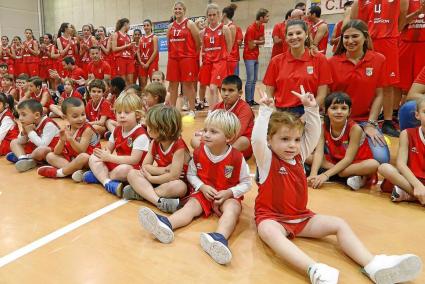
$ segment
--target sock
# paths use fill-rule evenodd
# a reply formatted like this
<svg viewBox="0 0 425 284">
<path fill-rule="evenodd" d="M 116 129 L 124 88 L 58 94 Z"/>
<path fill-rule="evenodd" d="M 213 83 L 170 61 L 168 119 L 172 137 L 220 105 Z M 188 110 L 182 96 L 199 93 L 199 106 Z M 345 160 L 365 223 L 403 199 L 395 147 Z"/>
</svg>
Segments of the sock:
<svg viewBox="0 0 425 284">
<path fill-rule="evenodd" d="M 110 182 L 112 180 L 110 179 L 106 179 L 104 183 L 103 184 L 104 188 L 106 185 L 106 184 Z"/>
<path fill-rule="evenodd" d="M 392 125 L 392 120 L 384 120 L 383 124 L 385 124 Z"/>
<path fill-rule="evenodd" d="M 27 155 L 25 154 L 18 157 L 19 161 L 21 159 L 23 159 L 27 158 Z"/>
<path fill-rule="evenodd" d="M 65 177 L 65 174 L 63 173 L 63 169 L 61 168 L 62 169 L 58 169 L 56 173 L 56 177 Z"/>
</svg>

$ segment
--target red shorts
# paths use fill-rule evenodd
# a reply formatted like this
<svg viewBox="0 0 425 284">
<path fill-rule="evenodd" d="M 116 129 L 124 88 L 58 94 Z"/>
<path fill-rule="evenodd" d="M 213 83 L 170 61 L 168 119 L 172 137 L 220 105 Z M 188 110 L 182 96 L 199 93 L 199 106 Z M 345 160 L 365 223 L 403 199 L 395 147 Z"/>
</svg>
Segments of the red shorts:
<svg viewBox="0 0 425 284">
<path fill-rule="evenodd" d="M 380 186 L 382 192 L 388 193 L 392 193 L 394 186 L 389 180 L 386 179 L 385 178 Z M 425 179 L 419 178 L 418 178 L 420 182 L 424 185 L 425 185 Z"/>
<path fill-rule="evenodd" d="M 15 62 L 14 67 L 15 77 L 16 77 L 23 73 L 26 73 L 26 67 L 24 63 L 20 62 Z"/>
<path fill-rule="evenodd" d="M 108 169 L 110 171 L 111 171 L 120 165 L 120 164 L 113 163 L 109 162 L 104 162 L 104 163 Z M 136 164 L 138 165 L 132 165 L 134 169 L 138 169 L 138 170 L 140 169 L 140 165 Z"/>
<path fill-rule="evenodd" d="M 399 51 L 400 53 L 399 58 L 400 78 L 400 82 L 398 86 L 404 91 L 408 91 L 416 78 L 425 64 L 425 42 L 408 42 L 400 41 L 399 46 Z"/>
<path fill-rule="evenodd" d="M 235 74 L 235 70 L 237 66 L 240 63 L 236 61 L 228 61 L 227 64 L 227 75 L 233 75 Z"/>
<path fill-rule="evenodd" d="M 12 141 L 5 140 L 4 139 L 0 145 L 0 156 L 3 156 L 9 153 L 10 151 L 11 153 L 10 146 L 10 142 Z"/>
<path fill-rule="evenodd" d="M 208 217 L 212 214 L 213 210 L 213 202 L 210 201 L 206 199 L 204 195 L 201 191 L 198 191 L 191 194 L 190 197 L 196 199 L 200 204 L 202 208 L 204 213 L 204 217 Z M 243 199 L 243 196 L 239 198 L 232 198 L 238 201 L 240 204 Z"/>
<path fill-rule="evenodd" d="M 116 62 L 116 66 L 115 71 L 116 69 L 116 74 L 114 75 L 121 76 L 127 75 L 131 74 L 134 74 L 135 72 L 135 60 L 131 58 L 127 58 L 117 57 L 115 61 Z"/>
<path fill-rule="evenodd" d="M 24 63 L 24 69 L 25 67 L 24 73 L 28 74 L 31 77 L 35 76 L 39 76 L 39 63 Z"/>
<path fill-rule="evenodd" d="M 166 79 L 171 82 L 196 82 L 199 69 L 196 62 L 196 58 L 182 58 L 180 59 L 168 58 L 167 70 L 167 74 Z"/>
<path fill-rule="evenodd" d="M 142 66 L 139 66 L 138 75 L 140 77 L 151 77 L 153 72 L 158 71 L 158 62 L 152 62 L 147 69 L 142 68 Z"/>
<path fill-rule="evenodd" d="M 309 217 L 305 220 L 301 222 L 297 223 L 289 223 L 278 220 L 274 218 L 266 217 L 256 216 L 255 219 L 257 227 L 263 221 L 268 220 L 272 220 L 277 222 L 285 229 L 288 234 L 287 238 L 291 239 L 293 239 L 301 232 L 302 232 L 305 227 L 308 223 L 310 221 L 311 217 Z"/>
<path fill-rule="evenodd" d="M 213 84 L 220 87 L 223 80 L 227 75 L 228 73 L 228 66 L 226 61 L 218 61 L 220 62 L 209 63 L 205 63 L 201 66 L 199 74 L 199 81 L 201 85 L 206 86 Z"/>
<path fill-rule="evenodd" d="M 53 70 L 57 68 L 56 67 L 55 65 L 40 65 L 39 71 L 39 75 L 42 79 L 46 80 L 51 78 L 50 77 L 49 70 Z"/>
<path fill-rule="evenodd" d="M 384 38 L 382 39 L 374 39 L 373 44 L 374 50 L 382 54 L 386 57 L 386 68 L 388 76 L 387 81 L 389 85 L 393 86 L 398 84 L 400 80 L 399 65 L 399 55 L 398 38 Z"/>
</svg>

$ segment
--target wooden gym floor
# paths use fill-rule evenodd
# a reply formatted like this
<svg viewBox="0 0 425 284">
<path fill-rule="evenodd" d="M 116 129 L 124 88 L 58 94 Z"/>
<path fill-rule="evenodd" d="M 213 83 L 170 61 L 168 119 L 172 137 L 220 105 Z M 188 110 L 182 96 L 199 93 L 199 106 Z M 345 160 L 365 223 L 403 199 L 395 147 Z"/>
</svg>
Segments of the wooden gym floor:
<svg viewBox="0 0 425 284">
<path fill-rule="evenodd" d="M 229 242 L 233 255 L 232 264 L 225 266 L 217 265 L 199 246 L 199 233 L 214 231 L 218 218 L 197 219 L 190 225 L 175 232 L 175 241 L 169 245 L 160 244 L 138 225 L 137 211 L 142 205 L 153 207 L 144 202 L 135 201 L 125 202 L 108 193 L 97 185 L 76 184 L 70 179 L 53 180 L 39 177 L 35 170 L 20 174 L 2 156 L 0 165 L 0 283 L 170 283 L 200 283 L 206 281 L 210 283 L 309 283 L 306 275 L 298 273 L 277 258 L 273 253 L 257 236 L 253 215 L 254 202 L 257 192 L 255 183 L 243 202 L 243 211 L 238 225 Z M 317 213 L 340 216 L 345 219 L 373 253 L 397 254 L 415 253 L 425 260 L 425 244 L 424 207 L 411 203 L 393 204 L 387 195 L 381 193 L 375 188 L 352 192 L 342 185 L 329 183 L 319 190 L 310 189 L 309 207 Z M 340 269 L 340 283 L 371 283 L 369 279 L 360 273 L 360 268 L 339 250 L 334 236 L 320 240 L 298 239 L 293 241 L 316 260 Z M 202 127 L 203 117 L 198 117 L 194 124 L 184 126 L 184 139 L 189 142 L 191 132 Z M 396 153 L 397 140 L 392 138 L 391 152 Z M 413 283 L 425 283 L 425 272 Z M 254 172 L 254 163 L 251 158 L 249 162 L 252 174 Z"/>
</svg>

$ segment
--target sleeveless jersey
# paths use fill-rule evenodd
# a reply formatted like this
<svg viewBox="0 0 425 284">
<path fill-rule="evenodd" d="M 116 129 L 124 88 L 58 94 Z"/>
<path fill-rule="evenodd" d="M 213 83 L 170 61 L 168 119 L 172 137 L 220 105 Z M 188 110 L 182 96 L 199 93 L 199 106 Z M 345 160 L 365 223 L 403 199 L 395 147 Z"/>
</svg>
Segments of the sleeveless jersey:
<svg viewBox="0 0 425 284">
<path fill-rule="evenodd" d="M 56 51 L 56 47 L 52 44 L 50 44 L 45 47 L 45 48 L 40 50 L 40 57 L 41 59 L 39 64 L 45 66 L 54 65 L 57 61 L 58 60 L 51 58 L 51 53 L 55 51 Z"/>
<path fill-rule="evenodd" d="M 74 133 L 73 138 L 78 142 L 80 142 L 82 135 L 87 128 L 91 128 L 92 129 L 94 133 L 88 146 L 85 152 L 86 153 L 90 155 L 93 153 L 95 148 L 100 148 L 100 139 L 99 135 L 95 130 L 89 123 L 86 123 L 81 127 Z M 68 141 L 66 141 L 62 154 L 71 160 L 79 155 L 79 153 L 75 151 L 72 147 L 71 143 Z"/>
<path fill-rule="evenodd" d="M 89 54 L 89 49 L 93 46 L 93 42 L 90 35 L 90 37 L 87 39 L 82 38 L 81 41 L 81 42 L 87 46 L 87 50 L 81 55 L 81 62 L 85 63 L 89 63 L 91 60 Z"/>
<path fill-rule="evenodd" d="M 168 32 L 168 54 L 169 58 L 179 59 L 182 58 L 196 58 L 197 56 L 195 41 L 192 36 L 192 34 L 190 30 L 187 26 L 188 19 L 186 17 L 180 24 L 175 21 L 172 23 L 170 28 Z"/>
<path fill-rule="evenodd" d="M 240 175 L 243 156 L 242 153 L 232 147 L 230 153 L 221 162 L 215 163 L 211 162 L 207 155 L 205 151 L 205 147 L 202 142 L 201 145 L 194 151 L 193 156 L 193 160 L 197 169 L 197 176 L 203 183 L 212 187 L 218 191 L 226 190 L 239 184 L 240 182 Z"/>
<path fill-rule="evenodd" d="M 358 0 L 358 18 L 362 20 L 368 24 L 368 29 L 372 39 L 389 38 L 395 38 L 399 36 L 398 27 L 399 22 L 398 18 L 400 14 L 400 0 Z"/>
<path fill-rule="evenodd" d="M 412 42 L 424 42 L 425 40 L 425 14 L 421 13 L 409 24 L 405 26 L 400 35 L 400 39 L 403 41 Z M 420 4 L 421 4 L 420 0 L 410 0 L 409 3 L 409 8 L 407 14 L 408 15 L 416 11 L 420 8 Z"/>
<path fill-rule="evenodd" d="M 57 123 L 52 119 L 48 117 L 47 117 L 42 120 L 42 122 L 36 127 L 35 131 L 38 136 L 41 137 L 43 133 L 43 131 L 47 123 L 53 123 L 59 130 L 59 127 Z M 46 145 L 52 149 L 54 149 L 54 148 L 59 140 L 59 136 L 55 136 L 51 141 L 49 145 Z M 36 146 L 30 141 L 26 144 L 29 145 L 33 145 L 34 150 L 37 146 Z"/>
<path fill-rule="evenodd" d="M 19 47 L 14 44 L 13 43 L 12 47 L 15 53 L 16 58 L 15 59 L 15 63 L 22 63 L 23 61 L 23 56 L 24 50 L 22 45 L 20 46 Z"/>
<path fill-rule="evenodd" d="M 117 47 L 119 47 L 127 45 L 131 43 L 131 39 L 130 38 L 127 34 L 123 34 L 122 32 L 118 31 L 117 34 Z M 115 57 L 118 57 L 130 59 L 133 58 L 133 53 L 130 49 L 130 46 L 128 49 L 124 49 L 114 53 Z"/>
<path fill-rule="evenodd" d="M 416 128 L 410 128 L 406 129 L 408 136 L 408 143 L 409 141 L 408 147 L 409 151 L 408 156 L 408 160 L 407 164 L 408 166 L 416 177 L 421 179 L 425 179 L 425 141 L 424 134 L 421 126 Z"/>
<path fill-rule="evenodd" d="M 348 120 L 342 137 L 336 140 L 332 136 L 329 129 L 326 128 L 325 124 L 323 124 L 323 127 L 325 143 L 329 151 L 329 154 L 325 155 L 330 162 L 336 163 L 344 158 L 350 141 L 349 135 L 352 128 L 356 124 L 353 120 Z M 352 163 L 368 159 L 372 159 L 373 157 L 368 141 L 364 136 L 363 138 L 364 140 L 359 147 L 356 155 Z"/>
<path fill-rule="evenodd" d="M 264 183 L 258 185 L 259 191 L 255 201 L 255 218 L 268 218 L 282 222 L 291 220 L 311 217 L 315 214 L 307 208 L 308 196 L 308 192 L 307 181 L 302 160 L 300 154 L 295 157 L 296 164 L 292 165 L 281 159 L 273 152 L 269 173 Z"/>
<path fill-rule="evenodd" d="M 39 57 L 30 53 L 29 49 L 30 47 L 33 51 L 37 43 L 36 41 L 32 39 L 33 40 L 25 41 L 23 44 L 24 47 L 23 52 L 23 62 L 26 63 L 38 63 L 39 61 Z"/>
<path fill-rule="evenodd" d="M 318 44 L 318 50 L 324 54 L 326 54 L 327 45 L 328 39 L 328 32 L 326 32 L 326 33 Z M 320 20 L 320 21 L 315 24 L 314 23 L 311 27 L 311 32 L 313 40 L 316 36 L 318 29 L 321 25 L 327 25 L 327 24 L 324 20 Z"/>
<path fill-rule="evenodd" d="M 154 50 L 154 46 L 153 42 L 154 38 L 154 34 L 152 33 L 151 35 L 147 36 L 143 35 L 140 40 L 139 43 L 139 49 L 141 61 L 144 63 L 146 63 L 152 55 Z M 152 62 L 153 63 L 157 63 L 159 60 L 158 52 L 155 58 Z"/>
<path fill-rule="evenodd" d="M 13 64 L 13 60 L 10 56 L 11 52 L 11 48 L 8 46 L 5 47 L 1 46 L 1 51 L 0 62 L 3 62 L 8 64 Z"/>
<path fill-rule="evenodd" d="M 43 93 L 48 92 L 49 92 L 48 89 L 44 88 L 42 88 L 38 94 L 31 92 L 30 95 L 31 98 L 37 100 L 39 102 L 41 102 Z M 47 101 L 45 105 L 42 106 L 44 107 L 48 107 L 50 104 L 51 102 L 49 101 L 51 100 Z"/>
<path fill-rule="evenodd" d="M 9 130 L 6 135 L 3 139 L 3 141 L 11 141 L 19 136 L 19 129 L 14 119 L 15 119 L 11 111 L 9 110 L 7 110 L 3 112 L 3 113 L 0 117 L 0 125 L 2 125 L 3 121 L 3 120 L 5 117 L 9 117 L 14 123 L 14 124 Z"/>
<path fill-rule="evenodd" d="M 221 61 L 227 59 L 227 53 L 226 42 L 223 30 L 223 24 L 221 23 L 213 30 L 209 25 L 204 29 L 203 44 L 203 63 L 211 63 Z"/>
<path fill-rule="evenodd" d="M 122 128 L 121 126 L 117 126 L 114 131 L 113 136 L 115 140 L 114 147 L 115 151 L 118 156 L 127 156 L 131 155 L 132 150 L 133 146 L 133 141 L 135 141 L 139 136 L 143 135 L 147 135 L 145 129 L 141 126 L 140 126 L 129 135 L 125 137 L 123 135 Z M 142 163 L 146 154 L 146 152 L 144 152 L 141 159 L 140 160 L 140 164 Z"/>
<path fill-rule="evenodd" d="M 240 28 L 237 26 L 232 22 L 231 22 L 227 25 L 228 27 L 235 26 L 236 30 L 235 39 L 232 48 L 231 52 L 229 53 L 227 57 L 228 61 L 233 62 L 238 62 L 239 60 L 239 49 L 238 40 L 241 40 L 243 37 L 244 36 L 240 37 L 239 32 L 238 34 Z"/>
<path fill-rule="evenodd" d="M 97 106 L 93 106 L 93 101 L 91 100 L 87 103 L 85 111 L 86 111 L 86 114 L 88 121 L 96 121 L 100 120 L 101 116 L 105 115 L 108 118 L 114 118 L 114 113 L 113 115 L 111 104 L 103 98 L 101 98 Z"/>
<path fill-rule="evenodd" d="M 77 49 L 77 45 L 75 41 L 72 38 L 68 39 L 62 36 L 59 39 L 61 43 L 62 47 L 62 49 L 64 49 L 69 45 L 67 44 L 71 44 L 70 50 L 69 48 L 67 52 L 64 56 L 63 57 L 63 58 L 67 57 L 71 57 L 75 60 L 78 58 L 77 53 L 78 53 Z"/>
<path fill-rule="evenodd" d="M 155 162 L 157 163 L 158 167 L 166 167 L 172 163 L 173 157 L 176 151 L 183 149 L 187 152 L 189 153 L 189 150 L 186 144 L 182 138 L 180 137 L 178 140 L 174 141 L 172 145 L 167 150 L 165 154 L 163 150 L 162 149 L 160 143 L 154 140 L 152 144 L 151 153 L 152 156 Z M 187 170 L 188 168 L 188 164 L 184 164 L 183 169 L 182 177 L 186 177 Z"/>
</svg>

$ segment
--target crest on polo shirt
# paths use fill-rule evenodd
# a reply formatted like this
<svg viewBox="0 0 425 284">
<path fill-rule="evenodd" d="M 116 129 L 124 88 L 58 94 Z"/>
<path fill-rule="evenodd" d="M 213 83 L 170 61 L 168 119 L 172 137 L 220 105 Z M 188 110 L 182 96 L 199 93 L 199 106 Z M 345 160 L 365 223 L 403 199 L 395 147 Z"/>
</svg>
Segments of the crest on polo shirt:
<svg viewBox="0 0 425 284">
<path fill-rule="evenodd" d="M 202 169 L 202 165 L 199 163 L 197 163 L 196 166 L 197 169 L 200 170 Z"/>
<path fill-rule="evenodd" d="M 311 75 L 311 73 L 312 75 L 314 71 L 314 67 L 312 66 L 307 66 L 307 73 Z"/>
<path fill-rule="evenodd" d="M 373 68 L 371 67 L 369 67 L 365 69 L 365 72 L 366 76 L 370 77 L 371 76 L 373 75 Z"/>
<path fill-rule="evenodd" d="M 233 171 L 234 167 L 232 166 L 225 166 L 224 171 L 224 176 L 227 178 L 231 178 L 232 176 Z"/>
<path fill-rule="evenodd" d="M 287 175 L 288 174 L 286 168 L 282 166 L 279 170 L 279 174 L 283 175 Z"/>
<path fill-rule="evenodd" d="M 418 154 L 419 153 L 416 147 L 412 147 L 411 150 L 411 152 Z"/>
<path fill-rule="evenodd" d="M 222 30 L 219 30 L 218 33 L 219 36 L 221 36 L 222 32 Z"/>
<path fill-rule="evenodd" d="M 130 136 L 127 140 L 127 145 L 128 147 L 132 147 L 133 143 L 133 140 Z"/>
</svg>

